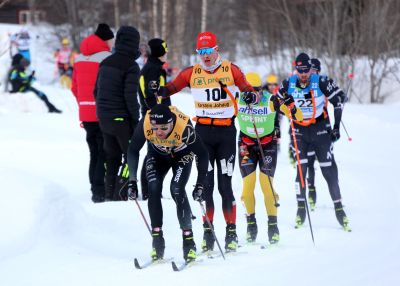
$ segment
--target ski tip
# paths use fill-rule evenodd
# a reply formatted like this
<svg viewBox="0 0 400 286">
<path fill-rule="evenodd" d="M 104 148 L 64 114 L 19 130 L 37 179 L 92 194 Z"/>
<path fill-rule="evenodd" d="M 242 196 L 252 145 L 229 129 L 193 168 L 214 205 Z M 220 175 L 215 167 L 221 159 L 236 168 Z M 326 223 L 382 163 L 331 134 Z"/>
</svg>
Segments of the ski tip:
<svg viewBox="0 0 400 286">
<path fill-rule="evenodd" d="M 139 263 L 137 258 L 134 258 L 134 264 L 136 269 L 141 269 L 141 267 Z"/>
<path fill-rule="evenodd" d="M 173 260 L 171 263 L 173 271 L 178 272 L 176 271 L 180 271 L 175 262 Z"/>
</svg>

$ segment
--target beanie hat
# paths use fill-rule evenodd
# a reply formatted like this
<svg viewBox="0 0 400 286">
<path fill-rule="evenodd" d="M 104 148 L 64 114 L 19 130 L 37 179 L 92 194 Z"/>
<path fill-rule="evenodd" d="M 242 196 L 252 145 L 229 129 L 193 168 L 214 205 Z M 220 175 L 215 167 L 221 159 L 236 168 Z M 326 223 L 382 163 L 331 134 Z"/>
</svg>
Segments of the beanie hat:
<svg viewBox="0 0 400 286">
<path fill-rule="evenodd" d="M 315 71 L 320 72 L 321 70 L 321 65 L 320 61 L 316 58 L 312 58 L 311 61 L 312 69 L 317 70 Z"/>
<path fill-rule="evenodd" d="M 165 41 L 161 39 L 157 38 L 153 38 L 155 39 L 151 39 L 148 43 L 149 46 L 151 51 L 150 55 L 157 58 L 160 57 L 164 56 L 168 51 L 167 45 Z"/>
<path fill-rule="evenodd" d="M 311 69 L 311 62 L 310 58 L 307 54 L 303 53 L 300 53 L 296 58 L 295 62 L 295 66 L 297 70 L 306 71 L 306 72 Z"/>
<path fill-rule="evenodd" d="M 248 83 L 253 87 L 261 87 L 262 83 L 261 77 L 260 77 L 258 73 L 254 72 L 250 72 L 245 75 L 245 76 Z"/>
<path fill-rule="evenodd" d="M 215 48 L 213 47 L 217 46 L 217 38 L 215 34 L 211 32 L 202 32 L 198 34 L 197 39 L 196 49 L 198 50 L 204 48 Z"/>
<path fill-rule="evenodd" d="M 167 124 L 173 121 L 173 114 L 168 106 L 163 104 L 156 104 L 151 110 L 149 113 L 150 120 L 151 124 Z"/>
<path fill-rule="evenodd" d="M 98 36 L 98 37 L 104 41 L 110 40 L 110 39 L 114 38 L 114 35 L 109 26 L 110 25 L 108 25 L 104 23 L 100 23 L 97 28 L 94 34 Z"/>
</svg>

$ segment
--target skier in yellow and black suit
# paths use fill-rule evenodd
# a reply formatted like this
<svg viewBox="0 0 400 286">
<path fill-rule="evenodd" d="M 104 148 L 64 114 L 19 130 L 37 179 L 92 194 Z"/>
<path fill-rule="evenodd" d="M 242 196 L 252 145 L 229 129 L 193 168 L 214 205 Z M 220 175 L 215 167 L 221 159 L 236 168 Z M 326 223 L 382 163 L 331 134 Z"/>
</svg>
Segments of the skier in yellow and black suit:
<svg viewBox="0 0 400 286">
<path fill-rule="evenodd" d="M 196 259 L 196 247 L 193 237 L 191 218 L 191 211 L 185 188 L 190 176 L 192 161 L 196 159 L 198 173 L 197 180 L 193 193 L 194 200 L 201 201 L 208 171 L 208 157 L 207 150 L 191 123 L 189 117 L 179 111 L 175 107 L 158 104 L 153 107 L 139 123 L 130 142 L 128 153 L 128 162 L 130 178 L 130 186 L 128 193 L 130 199 L 136 199 L 138 191 L 137 184 L 137 170 L 140 150 L 146 141 L 149 145 L 147 154 L 146 173 L 148 183 L 149 197 L 148 206 L 151 222 L 153 240 L 152 245 L 153 249 L 151 255 L 154 260 L 163 259 L 165 244 L 162 228 L 163 224 L 163 210 L 161 202 L 162 187 L 165 176 L 170 168 L 173 173 L 170 186 L 171 195 L 176 204 L 179 223 L 182 230 L 184 259 L 188 263 Z"/>
<path fill-rule="evenodd" d="M 262 91 L 261 85 L 262 85 L 260 76 L 256 73 L 248 73 L 245 78 L 259 94 L 261 98 L 258 104 L 249 105 L 244 102 L 242 96 L 239 102 L 238 120 L 240 128 L 240 132 L 238 145 L 239 151 L 239 161 L 240 169 L 243 180 L 243 185 L 242 200 L 245 204 L 247 215 L 247 242 L 255 242 L 258 231 L 255 215 L 255 199 L 254 192 L 256 180 L 256 173 L 257 165 L 261 166 L 259 179 L 264 198 L 264 202 L 268 216 L 268 236 L 270 244 L 276 244 L 279 240 L 279 231 L 277 223 L 277 202 L 279 199 L 278 195 L 274 192 L 272 186 L 277 160 L 277 141 L 279 137 L 279 127 L 276 123 L 277 110 L 281 110 L 283 113 L 288 114 L 289 110 L 286 105 L 280 105 L 276 97 L 267 91 Z M 301 110 L 294 107 L 291 110 L 293 117 L 298 120 L 302 120 L 302 115 Z M 290 99 L 285 101 L 290 103 Z M 262 151 L 259 149 L 261 144 Z"/>
</svg>

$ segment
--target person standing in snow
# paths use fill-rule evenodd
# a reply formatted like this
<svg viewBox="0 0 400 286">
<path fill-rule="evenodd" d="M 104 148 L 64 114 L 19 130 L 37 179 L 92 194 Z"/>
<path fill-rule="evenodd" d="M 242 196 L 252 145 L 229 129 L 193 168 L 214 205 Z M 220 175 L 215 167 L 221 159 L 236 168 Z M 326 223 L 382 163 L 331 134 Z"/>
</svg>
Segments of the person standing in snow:
<svg viewBox="0 0 400 286">
<path fill-rule="evenodd" d="M 106 179 L 105 194 L 106 200 L 127 200 L 127 191 L 128 169 L 126 161 L 129 141 L 139 120 L 139 103 L 137 97 L 140 70 L 136 60 L 140 55 L 139 49 L 140 35 L 136 28 L 129 26 L 122 26 L 117 32 L 115 44 L 115 53 L 114 53 L 101 62 L 95 87 L 94 96 L 96 101 L 97 115 L 104 140 L 104 149 L 106 152 Z M 121 180 L 116 177 L 121 174 Z"/>
<path fill-rule="evenodd" d="M 202 139 L 208 151 L 210 164 L 207 178 L 208 182 L 205 187 L 205 196 L 207 216 L 212 223 L 214 215 L 213 191 L 214 187 L 214 167 L 216 162 L 218 173 L 218 189 L 222 199 L 222 205 L 226 226 L 225 247 L 226 251 L 236 251 L 237 246 L 236 221 L 236 203 L 232 188 L 232 176 L 234 168 L 236 152 L 236 130 L 234 122 L 237 111 L 236 101 L 234 97 L 239 96 L 240 91 L 244 92 L 243 96 L 246 103 L 254 103 L 258 101 L 258 96 L 245 78 L 239 67 L 227 60 L 223 60 L 220 55 L 216 35 L 211 32 L 200 32 L 197 38 L 196 50 L 200 58 L 200 63 L 185 69 L 171 82 L 158 92 L 163 96 L 169 96 L 189 86 L 194 99 L 196 114 L 196 131 Z M 204 225 L 204 233 L 202 247 L 202 251 L 208 251 L 213 249 L 215 241 L 210 228 L 203 217 Z M 230 95 L 224 90 L 229 89 Z M 226 86 L 221 86 L 220 82 Z"/>
<path fill-rule="evenodd" d="M 104 178 L 105 174 L 105 170 L 104 166 L 105 160 L 105 153 L 103 147 L 103 137 L 96 114 L 96 105 L 93 93 L 100 64 L 104 59 L 111 55 L 110 51 L 113 44 L 114 35 L 109 26 L 105 22 L 98 25 L 95 33 L 85 38 L 80 45 L 80 52 L 82 53 L 77 56 L 72 77 L 72 85 L 71 90 L 76 98 L 79 109 L 79 119 L 82 123 L 82 125 L 86 132 L 86 140 L 89 147 L 90 156 L 89 171 L 89 181 L 91 185 L 92 199 L 93 203 L 104 202 L 105 198 Z"/>
<path fill-rule="evenodd" d="M 16 47 L 17 53 L 22 55 L 27 61 L 28 65 L 31 63 L 30 44 L 31 38 L 28 31 L 24 28 L 17 33 L 11 36 L 10 41 L 10 51 L 12 51 L 12 47 Z"/>
<path fill-rule="evenodd" d="M 151 222 L 153 240 L 152 245 L 153 249 L 151 255 L 154 260 L 163 258 L 165 246 L 162 229 L 163 221 L 163 213 L 161 200 L 163 181 L 168 170 L 172 168 L 173 175 L 170 189 L 172 197 L 176 204 L 179 223 L 182 230 L 183 244 L 183 257 L 187 263 L 196 259 L 196 246 L 194 241 L 191 220 L 191 211 L 185 189 L 191 172 L 192 161 L 196 158 L 198 172 L 197 181 L 193 193 L 194 200 L 202 202 L 202 195 L 207 174 L 208 162 L 207 151 L 202 141 L 195 131 L 188 116 L 179 111 L 176 107 L 156 103 L 146 114 L 139 123 L 130 142 L 128 160 L 132 182 L 128 191 L 129 199 L 136 199 L 138 194 L 137 183 L 137 170 L 140 150 L 146 141 L 149 143 L 146 162 L 149 197 L 148 206 Z"/>
<path fill-rule="evenodd" d="M 303 122 L 293 120 L 300 159 L 300 163 L 302 167 L 302 178 L 306 177 L 308 159 L 306 154 L 310 150 L 314 150 L 320 165 L 323 176 L 327 182 L 330 194 L 333 201 L 337 220 L 344 229 L 347 229 L 349 221 L 343 209 L 342 201 L 338 179 L 338 169 L 334 158 L 333 149 L 333 142 L 339 141 L 340 135 L 339 130 L 343 106 L 346 97 L 344 93 L 337 85 L 334 81 L 326 76 L 321 76 L 316 73 L 312 73 L 311 68 L 312 67 L 310 58 L 306 53 L 301 53 L 296 58 L 295 63 L 296 73 L 282 82 L 277 95 L 283 101 L 287 95 L 291 95 L 294 99 L 294 104 L 302 111 L 304 118 Z M 298 183 L 300 177 L 299 168 L 297 168 L 297 181 L 296 185 L 298 209 L 296 219 L 296 224 L 298 228 L 304 224 L 306 214 L 305 205 L 305 188 Z M 328 116 L 325 106 L 328 100 L 334 107 L 334 125 L 332 130 L 327 128 Z"/>
<path fill-rule="evenodd" d="M 257 165 L 261 166 L 259 178 L 260 184 L 264 197 L 264 202 L 268 217 L 268 239 L 271 244 L 275 244 L 279 242 L 279 233 L 277 217 L 277 202 L 280 200 L 278 194 L 274 192 L 273 186 L 273 182 L 277 161 L 277 146 L 278 136 L 280 133 L 279 128 L 276 124 L 276 118 L 281 109 L 288 113 L 288 108 L 284 105 L 280 106 L 279 102 L 273 94 L 262 90 L 262 84 L 261 77 L 256 73 L 252 72 L 246 74 L 246 79 L 260 95 L 260 100 L 258 104 L 246 104 L 241 97 L 238 104 L 239 110 L 237 115 L 240 128 L 238 147 L 239 166 L 243 180 L 243 189 L 241 198 L 246 208 L 247 220 L 247 242 L 255 242 L 258 230 L 255 214 L 255 200 L 254 191 L 256 183 L 256 173 Z M 295 118 L 301 121 L 302 117 L 301 110 L 295 108 L 292 111 Z"/>
<path fill-rule="evenodd" d="M 29 65 L 29 61 L 20 54 L 13 55 L 12 63 L 13 65 L 11 70 L 9 73 L 9 82 L 11 83 L 12 89 L 9 93 L 16 93 L 20 92 L 24 93 L 30 91 L 34 93 L 44 102 L 48 109 L 48 113 L 61 113 L 62 111 L 58 109 L 49 101 L 47 96 L 41 91 L 33 87 L 32 84 L 35 80 L 34 74 L 36 74 L 34 70 L 29 76 L 26 72 L 26 70 Z"/>
</svg>

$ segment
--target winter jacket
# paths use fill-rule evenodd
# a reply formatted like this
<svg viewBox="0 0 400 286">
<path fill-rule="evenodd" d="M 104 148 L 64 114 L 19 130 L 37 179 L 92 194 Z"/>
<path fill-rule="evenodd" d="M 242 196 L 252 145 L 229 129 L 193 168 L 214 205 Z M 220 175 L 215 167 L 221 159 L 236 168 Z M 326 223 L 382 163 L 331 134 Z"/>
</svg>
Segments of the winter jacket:
<svg viewBox="0 0 400 286">
<path fill-rule="evenodd" d="M 93 93 L 100 64 L 105 58 L 111 55 L 109 47 L 106 42 L 102 40 L 96 35 L 90 35 L 83 40 L 80 46 L 80 50 L 81 52 L 76 59 L 72 77 L 72 85 L 71 89 L 78 102 L 79 108 L 79 119 L 83 122 L 94 122 L 98 121 L 96 114 L 96 107 Z"/>
<path fill-rule="evenodd" d="M 138 83 L 140 70 L 138 65 L 135 60 L 140 56 L 139 47 L 140 36 L 138 31 L 132 27 L 125 26 L 120 28 L 117 34 L 115 44 L 115 53 L 108 57 L 101 63 L 97 79 L 96 86 L 94 93 L 96 101 L 98 119 L 109 119 L 122 118 L 130 120 L 135 126 L 139 119 L 139 104 L 137 98 Z"/>
<path fill-rule="evenodd" d="M 9 80 L 12 86 L 12 90 L 10 91 L 11 93 L 24 92 L 28 90 L 31 85 L 31 83 L 35 80 L 34 75 L 34 73 L 30 74 L 30 75 L 25 72 L 25 69 L 21 64 L 14 66 L 11 70 L 9 74 Z"/>
<path fill-rule="evenodd" d="M 139 96 L 141 107 L 141 113 L 144 118 L 147 110 L 152 108 L 153 106 L 157 104 L 157 99 L 154 94 L 149 88 L 149 84 L 152 84 L 154 81 L 159 86 L 164 86 L 166 83 L 166 71 L 162 67 L 164 63 L 157 58 L 150 56 L 147 62 L 144 66 L 140 73 L 140 77 L 139 82 L 140 83 Z M 171 101 L 169 97 L 165 99 L 163 99 L 161 103 L 168 105 L 171 105 Z"/>
</svg>

